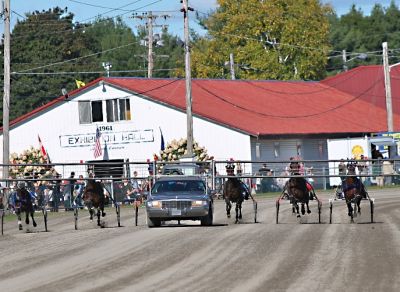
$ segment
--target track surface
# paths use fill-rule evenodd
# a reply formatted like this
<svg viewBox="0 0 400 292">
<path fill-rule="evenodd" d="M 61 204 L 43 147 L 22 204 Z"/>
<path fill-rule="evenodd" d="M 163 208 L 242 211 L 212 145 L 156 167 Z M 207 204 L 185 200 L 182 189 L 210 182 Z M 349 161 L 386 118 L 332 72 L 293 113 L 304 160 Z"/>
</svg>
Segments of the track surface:
<svg viewBox="0 0 400 292">
<path fill-rule="evenodd" d="M 18 231 L 16 221 L 6 222 L 3 236 L 0 235 L 0 291 L 318 291 L 400 291 L 400 189 L 389 189 L 369 192 L 375 199 L 375 223 L 370 225 L 370 210 L 368 201 L 361 201 L 362 213 L 353 224 L 349 223 L 345 201 L 335 201 L 333 209 L 333 224 L 329 224 L 328 194 L 320 195 L 323 201 L 322 212 L 322 224 L 318 224 L 317 205 L 315 201 L 310 204 L 313 213 L 298 219 L 292 215 L 290 205 L 284 201 L 280 207 L 279 225 L 275 224 L 275 199 L 261 199 L 258 203 L 258 223 L 254 225 L 252 204 L 248 200 L 244 204 L 242 224 L 234 224 L 233 219 L 226 219 L 224 202 L 216 200 L 214 222 L 216 226 L 202 227 L 196 222 L 183 222 L 179 227 L 174 221 L 163 228 L 147 229 L 144 208 L 140 209 L 139 226 L 134 226 L 133 209 L 123 207 L 121 220 L 123 227 L 118 228 L 114 211 L 108 209 L 107 228 L 101 229 L 89 221 L 87 212 L 80 212 L 79 230 L 74 230 L 73 212 L 49 214 L 49 232 L 44 232 L 43 219 L 40 213 L 36 214 L 38 226 L 32 233 Z"/>
</svg>

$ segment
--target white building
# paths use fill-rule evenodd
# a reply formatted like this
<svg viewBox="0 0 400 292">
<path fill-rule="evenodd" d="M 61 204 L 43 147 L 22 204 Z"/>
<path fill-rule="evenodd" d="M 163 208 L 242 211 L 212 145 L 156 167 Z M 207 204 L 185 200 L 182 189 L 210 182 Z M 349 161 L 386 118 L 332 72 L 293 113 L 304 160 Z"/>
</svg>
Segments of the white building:
<svg viewBox="0 0 400 292">
<path fill-rule="evenodd" d="M 387 131 L 385 96 L 383 82 L 375 82 L 372 87 L 364 82 L 368 79 L 378 80 L 383 71 L 381 66 L 363 66 L 319 82 L 250 81 L 246 80 L 205 80 L 193 79 L 192 84 L 193 108 L 193 133 L 195 141 L 206 148 L 209 155 L 218 160 L 230 159 L 260 161 L 281 161 L 297 155 L 306 160 L 327 159 L 327 139 L 346 137 L 363 137 L 367 134 Z M 185 80 L 179 79 L 113 78 L 99 78 L 84 87 L 73 91 L 15 120 L 10 123 L 10 153 L 20 153 L 31 146 L 38 147 L 38 134 L 53 163 L 82 162 L 94 160 L 94 146 L 96 129 L 100 128 L 103 153 L 105 147 L 109 159 L 128 159 L 132 162 L 152 159 L 154 153 L 160 153 L 161 130 L 166 144 L 174 139 L 186 138 L 186 125 Z M 392 79 L 394 130 L 400 132 L 400 96 L 396 93 L 400 87 L 398 80 Z M 391 74 L 399 73 L 394 66 Z"/>
</svg>

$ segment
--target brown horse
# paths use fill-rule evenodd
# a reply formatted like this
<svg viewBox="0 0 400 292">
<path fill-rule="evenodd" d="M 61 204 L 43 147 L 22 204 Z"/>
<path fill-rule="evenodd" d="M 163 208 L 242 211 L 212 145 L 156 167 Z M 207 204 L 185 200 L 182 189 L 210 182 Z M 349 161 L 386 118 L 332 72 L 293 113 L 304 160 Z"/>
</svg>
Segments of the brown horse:
<svg viewBox="0 0 400 292">
<path fill-rule="evenodd" d="M 357 217 L 357 213 L 361 213 L 360 203 L 362 198 L 367 197 L 367 193 L 364 186 L 361 181 L 356 175 L 356 171 L 357 163 L 351 160 L 347 165 L 347 174 L 351 176 L 346 177 L 342 182 L 342 189 L 346 202 L 348 209 L 348 216 L 351 217 L 351 222 L 353 222 L 356 215 Z M 352 207 L 352 203 L 355 204 L 355 208 Z"/>
<path fill-rule="evenodd" d="M 360 180 L 357 177 L 353 176 L 352 177 L 348 177 L 343 180 L 342 183 L 342 188 L 347 207 L 348 207 L 348 214 L 351 218 L 351 222 L 355 221 L 353 219 L 356 215 L 357 217 L 357 213 L 361 213 L 361 210 L 360 205 L 363 194 L 365 191 Z M 352 203 L 356 204 L 355 205 L 355 208 L 353 208 Z"/>
<path fill-rule="evenodd" d="M 32 199 L 30 194 L 26 188 L 24 182 L 20 182 L 17 189 L 14 200 L 15 213 L 16 213 L 18 220 L 18 224 L 19 230 L 22 230 L 23 228 L 21 220 L 21 213 L 25 211 L 25 222 L 28 226 L 30 222 L 29 219 L 29 215 L 31 216 L 33 227 L 36 227 L 37 225 L 34 219 L 34 209 Z"/>
<path fill-rule="evenodd" d="M 230 211 L 232 207 L 232 203 L 236 203 L 235 209 L 236 215 L 236 219 L 234 224 L 239 223 L 239 219 L 242 219 L 242 214 L 241 210 L 244 199 L 248 199 L 250 196 L 254 200 L 250 192 L 244 184 L 244 183 L 237 178 L 233 177 L 229 177 L 227 181 L 224 183 L 223 192 L 223 197 L 226 203 L 227 218 L 230 218 Z M 234 171 L 235 165 L 232 163 L 227 163 L 226 168 L 227 174 L 230 176 L 234 176 Z"/>
<path fill-rule="evenodd" d="M 103 184 L 92 179 L 88 180 L 87 184 L 83 192 L 82 198 L 86 206 L 88 207 L 90 215 L 90 220 L 93 220 L 94 209 L 97 209 L 97 225 L 103 227 L 104 227 L 100 220 L 100 212 L 102 217 L 106 217 L 106 213 L 104 212 L 105 200 L 104 192 L 103 188 Z"/>
<path fill-rule="evenodd" d="M 299 203 L 301 204 L 301 212 L 304 216 L 307 208 L 307 213 L 310 214 L 311 212 L 309 208 L 309 201 L 310 199 L 309 190 L 307 187 L 307 182 L 304 178 L 300 177 L 291 177 L 287 182 L 284 188 L 283 192 L 286 192 L 293 206 L 293 213 L 297 212 L 297 217 L 300 218 Z M 305 208 L 306 205 L 306 210 Z"/>
<path fill-rule="evenodd" d="M 223 199 L 224 197 L 226 203 L 226 207 L 227 217 L 230 218 L 230 211 L 232 207 L 232 206 L 231 202 L 236 203 L 235 210 L 236 214 L 236 218 L 235 223 L 239 223 L 239 219 L 242 219 L 242 214 L 241 210 L 242 206 L 242 203 L 244 199 L 243 194 L 243 189 L 240 181 L 236 178 L 228 178 L 224 185 L 223 192 Z"/>
</svg>

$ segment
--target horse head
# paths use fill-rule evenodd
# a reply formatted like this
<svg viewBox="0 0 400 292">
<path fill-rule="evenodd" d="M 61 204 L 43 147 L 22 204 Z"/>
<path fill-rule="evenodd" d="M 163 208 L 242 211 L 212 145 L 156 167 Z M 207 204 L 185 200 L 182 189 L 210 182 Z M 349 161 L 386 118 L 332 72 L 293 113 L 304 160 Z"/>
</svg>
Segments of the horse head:
<svg viewBox="0 0 400 292">
<path fill-rule="evenodd" d="M 296 201 L 301 202 L 308 202 L 309 198 L 307 186 L 306 182 L 304 178 L 295 178 L 293 177 L 288 180 L 287 184 L 287 188 L 289 195 L 289 196 L 293 197 Z"/>
<path fill-rule="evenodd" d="M 229 199 L 229 200 L 233 202 L 238 202 L 241 198 L 243 201 L 242 188 L 242 187 L 239 180 L 236 178 L 229 178 L 225 183 L 223 193 L 224 193 L 224 197 Z"/>
<path fill-rule="evenodd" d="M 353 200 L 353 199 L 361 194 L 361 184 L 358 179 L 357 179 L 354 177 L 347 177 L 343 182 L 342 188 L 346 201 L 348 201 Z"/>
</svg>

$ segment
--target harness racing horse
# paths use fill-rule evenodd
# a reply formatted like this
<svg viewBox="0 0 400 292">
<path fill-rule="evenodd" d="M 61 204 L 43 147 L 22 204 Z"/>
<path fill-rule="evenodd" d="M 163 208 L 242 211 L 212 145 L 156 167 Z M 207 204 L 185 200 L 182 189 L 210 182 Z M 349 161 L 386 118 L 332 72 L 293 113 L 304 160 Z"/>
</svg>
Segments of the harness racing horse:
<svg viewBox="0 0 400 292">
<path fill-rule="evenodd" d="M 34 219 L 34 209 L 32 199 L 30 194 L 26 188 L 25 187 L 25 183 L 21 182 L 20 182 L 16 191 L 14 204 L 15 210 L 18 220 L 18 224 L 19 230 L 22 230 L 23 228 L 21 221 L 21 213 L 25 211 L 25 222 L 28 226 L 29 224 L 29 215 L 31 216 L 33 227 L 36 227 L 37 225 Z"/>
<path fill-rule="evenodd" d="M 224 184 L 223 191 L 223 197 L 226 203 L 226 207 L 227 217 L 230 218 L 230 212 L 232 207 L 232 203 L 236 203 L 235 208 L 236 215 L 235 224 L 239 223 L 239 219 L 242 219 L 242 211 L 241 213 L 242 204 L 245 198 L 248 199 L 249 195 L 254 202 L 254 199 L 249 190 L 244 185 L 244 183 L 237 178 L 229 177 Z M 234 176 L 234 171 L 235 165 L 229 162 L 226 167 L 227 174 L 230 176 Z M 245 191 L 245 197 L 243 194 Z"/>
<path fill-rule="evenodd" d="M 354 221 L 353 217 L 357 216 L 357 213 L 361 213 L 360 205 L 362 197 L 366 197 L 367 194 L 363 185 L 360 179 L 355 175 L 355 171 L 356 165 L 355 163 L 349 163 L 347 166 L 348 171 L 347 172 L 348 175 L 352 175 L 345 178 L 342 182 L 342 189 L 344 196 L 348 209 L 348 214 L 351 218 L 351 222 Z M 352 205 L 353 202 L 355 205 L 355 211 Z"/>
<path fill-rule="evenodd" d="M 300 218 L 299 203 L 301 204 L 301 215 L 305 215 L 307 208 L 307 214 L 310 214 L 311 212 L 309 208 L 310 192 L 307 186 L 307 182 L 304 178 L 300 177 L 291 177 L 287 182 L 283 191 L 286 192 L 289 197 L 289 199 L 293 206 L 293 213 L 297 213 L 297 217 Z"/>
<path fill-rule="evenodd" d="M 102 217 L 106 217 L 106 213 L 104 211 L 105 202 L 105 198 L 103 188 L 103 184 L 94 180 L 95 179 L 89 179 L 83 193 L 82 199 L 87 207 L 88 207 L 90 215 L 90 219 L 92 222 L 94 213 L 94 209 L 97 209 L 97 225 L 103 227 L 104 227 L 104 224 L 101 224 L 100 217 L 100 212 Z"/>
</svg>

